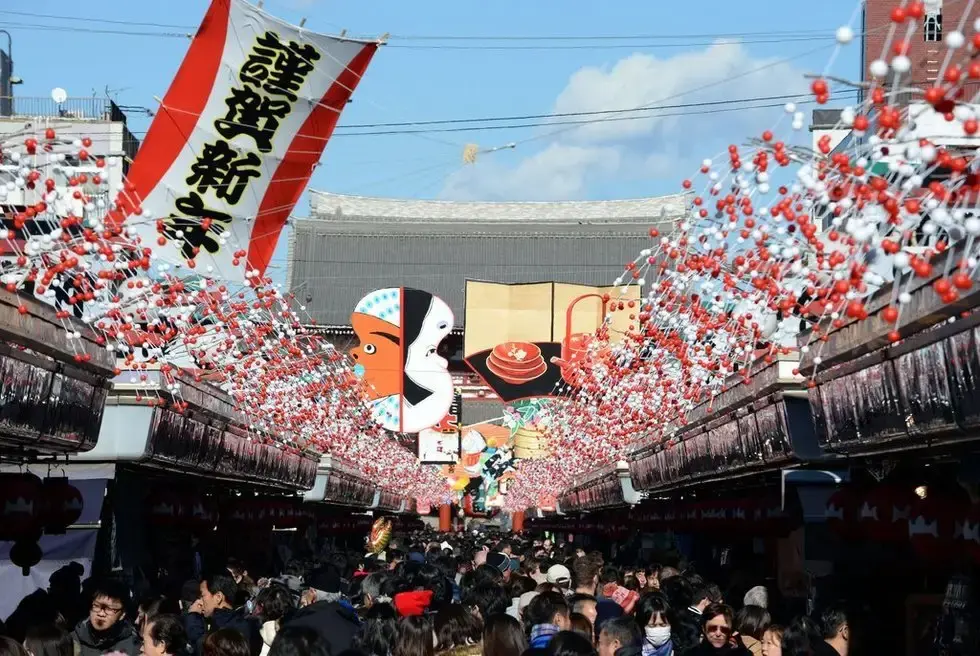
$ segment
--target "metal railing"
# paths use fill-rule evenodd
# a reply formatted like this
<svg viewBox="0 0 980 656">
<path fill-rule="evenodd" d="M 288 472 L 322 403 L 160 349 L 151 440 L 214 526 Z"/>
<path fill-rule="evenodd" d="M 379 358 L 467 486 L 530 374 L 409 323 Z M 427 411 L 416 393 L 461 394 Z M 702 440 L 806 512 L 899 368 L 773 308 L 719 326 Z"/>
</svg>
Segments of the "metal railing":
<svg viewBox="0 0 980 656">
<path fill-rule="evenodd" d="M 97 97 L 67 98 L 64 102 L 58 103 L 51 98 L 37 97 L 22 97 L 18 96 L 10 97 L 0 96 L 0 117 L 46 117 L 82 120 L 119 121 L 125 121 L 125 116 L 110 99 Z"/>
</svg>

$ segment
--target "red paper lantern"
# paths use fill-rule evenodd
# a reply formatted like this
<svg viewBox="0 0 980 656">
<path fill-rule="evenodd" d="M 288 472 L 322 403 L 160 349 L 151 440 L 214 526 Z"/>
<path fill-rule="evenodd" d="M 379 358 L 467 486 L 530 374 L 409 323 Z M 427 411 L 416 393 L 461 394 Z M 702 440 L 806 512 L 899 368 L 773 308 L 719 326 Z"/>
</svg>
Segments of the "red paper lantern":
<svg viewBox="0 0 980 656">
<path fill-rule="evenodd" d="M 161 526 L 173 526 L 179 523 L 185 514 L 182 501 L 179 496 L 167 489 L 161 488 L 153 491 L 148 497 L 146 504 L 148 514 L 152 523 Z"/>
<path fill-rule="evenodd" d="M 858 520 L 863 534 L 872 540 L 895 542 L 907 540 L 909 535 L 908 522 L 911 508 L 916 498 L 912 492 L 890 485 L 880 485 L 872 490 L 864 500 L 859 509 Z"/>
<path fill-rule="evenodd" d="M 966 513 L 966 505 L 958 499 L 946 497 L 936 494 L 929 494 L 925 499 L 921 499 L 912 506 L 909 522 L 909 539 L 913 548 L 921 557 L 932 560 L 947 559 L 956 556 L 956 544 L 954 540 L 958 524 L 962 532 L 962 520 Z"/>
<path fill-rule="evenodd" d="M 747 499 L 739 499 L 731 503 L 729 520 L 733 530 L 748 530 L 752 518 L 752 511 L 753 509 L 751 500 Z"/>
<path fill-rule="evenodd" d="M 186 519 L 192 527 L 201 530 L 211 530 L 217 525 L 220 519 L 220 514 L 217 502 L 214 498 L 201 495 L 197 495 L 186 504 L 187 512 Z"/>
<path fill-rule="evenodd" d="M 5 539 L 16 539 L 21 537 L 36 536 L 40 533 L 42 510 L 42 482 L 38 477 L 31 474 L 1 474 L 0 479 L 0 535 Z"/>
<path fill-rule="evenodd" d="M 967 553 L 972 557 L 975 562 L 980 563 L 980 504 L 972 504 L 967 511 L 961 525 L 961 529 L 957 535 L 961 544 L 963 544 Z"/>
<path fill-rule="evenodd" d="M 848 486 L 839 489 L 828 498 L 825 510 L 825 516 L 828 527 L 835 534 L 843 538 L 851 540 L 856 539 L 859 535 L 859 528 L 857 520 L 858 512 L 861 501 L 855 488 Z"/>
<path fill-rule="evenodd" d="M 255 521 L 255 510 L 254 499 L 238 497 L 231 499 L 221 512 L 221 518 L 222 524 L 240 530 L 253 526 Z"/>
<path fill-rule="evenodd" d="M 50 534 L 64 534 L 67 528 L 79 520 L 82 514 L 84 501 L 81 492 L 69 482 L 67 478 L 48 478 L 43 481 L 42 487 L 43 505 L 43 522 L 44 532 Z"/>
</svg>

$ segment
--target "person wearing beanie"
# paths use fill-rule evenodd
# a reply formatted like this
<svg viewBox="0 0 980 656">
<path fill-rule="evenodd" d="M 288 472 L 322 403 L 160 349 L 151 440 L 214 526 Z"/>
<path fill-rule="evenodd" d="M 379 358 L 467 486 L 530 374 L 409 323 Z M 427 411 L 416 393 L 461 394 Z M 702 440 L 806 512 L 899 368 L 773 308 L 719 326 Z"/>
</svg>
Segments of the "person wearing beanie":
<svg viewBox="0 0 980 656">
<path fill-rule="evenodd" d="M 510 558 L 505 554 L 498 552 L 492 552 L 487 555 L 486 560 L 487 565 L 496 569 L 501 572 L 505 583 L 510 581 L 512 571 Z"/>
</svg>

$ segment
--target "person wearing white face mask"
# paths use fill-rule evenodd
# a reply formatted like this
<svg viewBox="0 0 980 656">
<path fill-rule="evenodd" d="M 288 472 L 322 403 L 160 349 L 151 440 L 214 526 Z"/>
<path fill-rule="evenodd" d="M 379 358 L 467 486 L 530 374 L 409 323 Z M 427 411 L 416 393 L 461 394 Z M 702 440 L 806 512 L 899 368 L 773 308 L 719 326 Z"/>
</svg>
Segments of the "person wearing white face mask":
<svg viewBox="0 0 980 656">
<path fill-rule="evenodd" d="M 635 619 L 645 633 L 642 648 L 642 656 L 672 656 L 674 652 L 671 636 L 671 628 L 668 616 L 670 608 L 665 596 L 658 592 L 651 592 L 641 597 L 636 606 Z"/>
</svg>

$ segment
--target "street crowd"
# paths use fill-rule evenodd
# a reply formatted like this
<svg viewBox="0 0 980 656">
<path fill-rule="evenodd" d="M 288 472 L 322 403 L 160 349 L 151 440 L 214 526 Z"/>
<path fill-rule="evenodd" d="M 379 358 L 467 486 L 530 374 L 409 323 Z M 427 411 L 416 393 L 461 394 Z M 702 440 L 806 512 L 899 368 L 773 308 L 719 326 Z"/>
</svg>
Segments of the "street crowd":
<svg viewBox="0 0 980 656">
<path fill-rule="evenodd" d="M 119 578 L 82 579 L 83 570 L 74 564 L 54 572 L 49 587 L 26 597 L 0 630 L 0 656 L 371 656 L 749 656 L 848 656 L 851 630 L 846 611 L 834 605 L 777 625 L 769 589 L 753 584 L 733 598 L 685 564 L 633 566 L 613 562 L 597 551 L 587 553 L 568 544 L 475 533 L 446 536 L 431 532 L 396 538 L 383 554 L 371 555 L 334 551 L 315 558 L 290 559 L 275 576 L 253 578 L 245 564 L 231 558 L 216 572 L 181 583 L 164 583 L 134 604 L 130 588 Z"/>
</svg>

